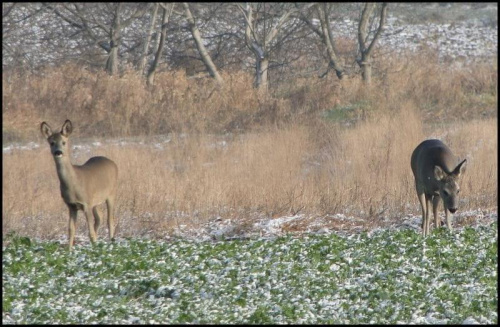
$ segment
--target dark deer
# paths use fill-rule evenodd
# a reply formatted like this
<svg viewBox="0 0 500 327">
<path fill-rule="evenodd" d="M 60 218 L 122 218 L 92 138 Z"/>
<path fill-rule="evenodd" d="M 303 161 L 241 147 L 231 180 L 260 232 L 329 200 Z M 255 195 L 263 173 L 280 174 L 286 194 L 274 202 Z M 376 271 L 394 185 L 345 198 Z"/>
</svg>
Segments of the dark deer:
<svg viewBox="0 0 500 327">
<path fill-rule="evenodd" d="M 440 198 L 442 199 L 448 228 L 452 230 L 451 219 L 452 221 L 452 214 L 456 212 L 458 208 L 458 196 L 460 189 L 458 182 L 459 178 L 465 170 L 466 159 L 459 163 L 458 159 L 444 143 L 436 139 L 426 140 L 419 144 L 413 152 L 411 158 L 411 166 L 415 179 L 416 189 L 422 210 L 422 229 L 424 237 L 430 233 L 430 207 L 432 202 L 435 223 L 435 227 L 439 227 L 441 222 L 437 213 Z"/>
</svg>

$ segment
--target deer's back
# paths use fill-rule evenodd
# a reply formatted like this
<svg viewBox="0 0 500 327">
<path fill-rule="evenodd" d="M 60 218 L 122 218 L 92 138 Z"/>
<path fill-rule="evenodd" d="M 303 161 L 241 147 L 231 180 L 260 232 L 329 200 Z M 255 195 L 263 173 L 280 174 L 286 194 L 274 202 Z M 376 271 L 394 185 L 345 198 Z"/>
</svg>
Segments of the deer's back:
<svg viewBox="0 0 500 327">
<path fill-rule="evenodd" d="M 411 162 L 411 167 L 416 179 L 422 182 L 436 179 L 434 178 L 434 167 L 439 166 L 448 174 L 452 172 L 457 163 L 457 157 L 455 157 L 451 151 L 442 141 L 435 139 L 429 139 L 431 140 L 426 140 L 419 144 L 412 153 Z"/>
<path fill-rule="evenodd" d="M 118 167 L 113 161 L 105 157 L 99 156 L 90 158 L 87 162 L 80 166 L 74 166 L 78 178 L 84 185 L 85 190 L 91 204 L 96 204 L 104 202 L 109 195 L 116 192 L 118 173 Z"/>
</svg>

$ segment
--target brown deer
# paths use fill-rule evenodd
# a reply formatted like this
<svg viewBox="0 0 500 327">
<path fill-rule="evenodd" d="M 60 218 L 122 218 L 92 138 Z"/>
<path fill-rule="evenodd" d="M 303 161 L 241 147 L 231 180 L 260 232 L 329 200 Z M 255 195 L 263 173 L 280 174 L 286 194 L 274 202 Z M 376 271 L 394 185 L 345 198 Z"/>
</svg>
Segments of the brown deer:
<svg viewBox="0 0 500 327">
<path fill-rule="evenodd" d="M 455 213 L 458 207 L 458 195 L 460 191 L 458 180 L 465 170 L 465 166 L 466 159 L 459 163 L 458 159 L 444 143 L 436 139 L 432 139 L 424 141 L 417 146 L 413 152 L 411 158 L 411 166 L 415 179 L 416 189 L 422 210 L 422 230 L 424 237 L 430 233 L 430 207 L 432 202 L 435 223 L 435 227 L 439 227 L 441 221 L 437 213 L 440 198 L 442 199 L 448 228 L 452 230 L 451 219 L 451 214 Z"/>
<path fill-rule="evenodd" d="M 50 145 L 52 155 L 54 159 L 60 183 L 61 196 L 69 209 L 69 250 L 71 251 L 73 244 L 75 232 L 77 215 L 78 210 L 82 210 L 85 214 L 89 231 L 89 236 L 92 243 L 96 241 L 97 237 L 97 233 L 101 220 L 96 206 L 106 201 L 108 216 L 108 222 L 109 238 L 113 241 L 114 233 L 114 208 L 117 185 L 118 169 L 116 164 L 108 158 L 100 156 L 90 158 L 86 163 L 80 166 L 71 164 L 70 157 L 69 136 L 72 132 L 72 124 L 70 120 L 66 120 L 62 127 L 60 132 L 53 133 L 51 127 L 45 122 L 41 122 L 41 130 L 42 134 L 47 140 Z M 92 216 L 94 219 L 94 224 L 92 224 Z"/>
</svg>

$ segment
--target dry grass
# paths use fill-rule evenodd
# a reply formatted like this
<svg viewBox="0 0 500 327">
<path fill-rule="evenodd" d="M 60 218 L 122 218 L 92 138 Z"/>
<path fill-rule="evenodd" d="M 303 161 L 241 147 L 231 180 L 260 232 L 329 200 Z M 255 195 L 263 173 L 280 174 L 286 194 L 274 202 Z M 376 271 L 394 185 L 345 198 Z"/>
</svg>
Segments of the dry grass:
<svg viewBox="0 0 500 327">
<path fill-rule="evenodd" d="M 68 65 L 57 68 L 48 68 L 36 74 L 12 71 L 3 73 L 2 132 L 5 141 L 29 141 L 37 137 L 39 122 L 45 120 L 52 121 L 61 117 L 79 121 L 82 134 L 97 137 L 154 135 L 172 132 L 179 133 L 219 133 L 256 131 L 265 126 L 285 126 L 291 123 L 307 121 L 326 111 L 352 107 L 352 114 L 355 119 L 396 112 L 405 107 L 413 107 L 426 122 L 444 122 L 497 117 L 497 64 L 495 59 L 490 63 L 478 63 L 455 69 L 437 62 L 437 56 L 430 52 L 401 59 L 386 59 L 375 66 L 372 91 L 368 92 L 358 77 L 349 78 L 340 83 L 332 73 L 326 78 L 295 78 L 274 86 L 267 95 L 258 92 L 251 87 L 253 77 L 244 73 L 223 73 L 225 87 L 220 89 L 209 79 L 190 79 L 181 71 L 158 73 L 155 86 L 148 88 L 143 78 L 133 71 L 127 71 L 121 77 L 109 76 L 103 72 L 92 72 L 82 67 Z"/>
<path fill-rule="evenodd" d="M 76 149 L 73 154 L 75 164 L 81 164 L 94 155 L 106 155 L 118 163 L 120 174 L 117 214 L 120 220 L 118 231 L 121 235 L 138 235 L 150 232 L 162 234 L 181 224 L 196 226 L 214 217 L 231 218 L 264 216 L 271 217 L 300 213 L 315 215 L 342 213 L 358 216 L 375 225 L 383 217 L 398 217 L 410 212 L 418 215 L 419 211 L 409 160 L 412 151 L 423 139 L 432 137 L 444 140 L 459 157 L 468 159 L 467 171 L 463 180 L 463 209 L 496 208 L 497 194 L 497 64 L 472 64 L 456 70 L 439 64 L 432 53 L 396 61 L 388 60 L 374 68 L 373 87 L 369 91 L 358 78 L 349 78 L 341 83 L 332 76 L 324 79 L 299 78 L 277 85 L 266 96 L 251 88 L 252 77 L 243 73 L 225 73 L 226 86 L 219 90 L 210 79 L 188 79 L 183 72 L 165 72 L 157 75 L 155 87 L 147 88 L 142 78 L 132 71 L 116 78 L 72 65 L 48 69 L 36 75 L 10 72 L 3 74 L 2 129 L 4 146 L 13 141 L 37 141 L 43 145 L 35 150 L 13 150 L 3 156 L 3 232 L 14 230 L 24 234 L 48 237 L 67 234 L 67 210 L 59 194 L 59 186 L 53 161 L 39 131 L 40 122 L 46 120 L 57 129 L 67 117 L 73 121 L 76 130 L 72 142 L 76 145 L 90 144 L 94 140 L 128 137 L 136 141 L 124 144 L 108 143 L 88 150 Z M 156 136 L 168 134 L 170 141 L 155 148 Z M 79 231 L 86 234 L 86 227 L 80 212 Z M 107 235 L 104 227 L 99 234 Z"/>
<path fill-rule="evenodd" d="M 402 110 L 395 115 L 372 118 L 352 128 L 335 128 L 330 124 L 298 125 L 229 137 L 216 136 L 212 134 L 172 135 L 170 141 L 161 143 L 162 149 L 146 137 L 144 143 L 108 144 L 85 151 L 80 148 L 74 151 L 74 163 L 81 164 L 92 155 L 105 155 L 113 159 L 120 167 L 120 175 L 117 212 L 120 222 L 120 235 L 163 234 L 180 225 L 197 226 L 211 218 L 253 217 L 257 214 L 273 217 L 296 213 L 323 214 L 343 213 L 360 217 L 375 225 L 383 217 L 397 218 L 409 213 L 420 214 L 409 162 L 412 150 L 426 137 L 438 136 L 450 145 L 456 156 L 468 158 L 468 167 L 462 183 L 463 210 L 495 207 L 497 199 L 497 125 L 494 119 L 452 124 L 436 128 L 430 136 L 423 133 L 424 127 L 415 110 Z M 60 196 L 56 172 L 47 144 L 37 150 L 14 150 L 3 158 L 3 231 L 15 230 L 21 233 L 45 237 L 66 234 L 67 210 Z M 80 212 L 79 231 L 86 234 L 86 224 Z M 106 236 L 106 227 L 99 234 Z"/>
</svg>

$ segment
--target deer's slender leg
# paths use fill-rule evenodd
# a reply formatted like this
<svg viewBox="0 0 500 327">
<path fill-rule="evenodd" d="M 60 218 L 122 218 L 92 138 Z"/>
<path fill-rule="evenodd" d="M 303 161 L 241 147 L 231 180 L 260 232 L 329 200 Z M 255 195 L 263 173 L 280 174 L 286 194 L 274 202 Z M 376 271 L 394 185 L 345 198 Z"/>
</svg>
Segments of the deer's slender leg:
<svg viewBox="0 0 500 327">
<path fill-rule="evenodd" d="M 425 195 L 423 190 L 416 182 L 416 186 L 417 194 L 421 207 L 422 215 L 422 232 L 424 235 L 425 237 L 425 226 L 426 208 Z"/>
<path fill-rule="evenodd" d="M 445 207 L 445 214 L 447 225 L 450 231 L 452 231 L 453 230 L 452 225 L 452 217 L 453 217 L 451 213 L 449 213 L 449 212 Z"/>
<path fill-rule="evenodd" d="M 69 249 L 71 252 L 74 243 L 74 239 L 76 227 L 77 213 L 77 209 L 70 205 L 68 206 L 69 210 L 69 220 L 68 225 L 69 245 Z"/>
<path fill-rule="evenodd" d="M 93 219 L 93 213 L 91 209 L 87 206 L 84 207 L 85 216 L 86 214 L 87 223 L 89 230 L 89 236 L 92 243 L 95 243 L 97 238 L 94 228 Z"/>
<path fill-rule="evenodd" d="M 92 209 L 95 221 L 94 225 L 94 229 L 96 234 L 98 233 L 98 229 L 100 225 L 101 221 L 101 218 L 99 214 L 99 210 L 97 206 L 93 206 L 95 207 Z"/>
<path fill-rule="evenodd" d="M 110 240 L 114 240 L 115 227 L 114 216 L 114 198 L 110 197 L 106 201 L 108 216 L 108 226 L 109 236 Z"/>
<path fill-rule="evenodd" d="M 441 227 L 441 220 L 438 214 L 438 210 L 440 199 L 440 197 L 435 195 L 434 194 L 432 202 L 434 218 L 435 222 L 435 228 Z"/>
<path fill-rule="evenodd" d="M 432 210 L 430 210 L 432 203 L 431 197 L 426 195 L 425 194 L 426 204 L 426 209 L 425 228 L 425 236 L 429 235 L 430 233 L 430 219 L 431 221 L 430 212 Z"/>
</svg>

